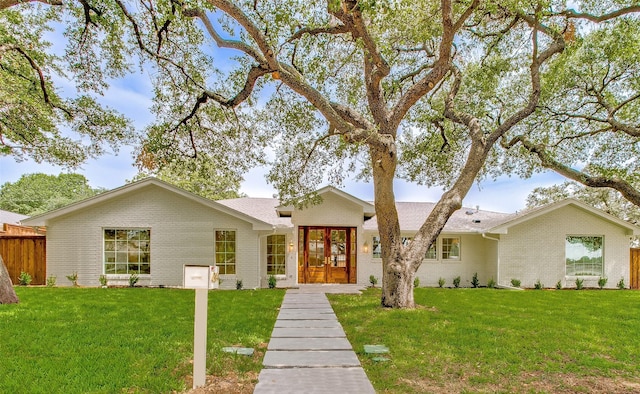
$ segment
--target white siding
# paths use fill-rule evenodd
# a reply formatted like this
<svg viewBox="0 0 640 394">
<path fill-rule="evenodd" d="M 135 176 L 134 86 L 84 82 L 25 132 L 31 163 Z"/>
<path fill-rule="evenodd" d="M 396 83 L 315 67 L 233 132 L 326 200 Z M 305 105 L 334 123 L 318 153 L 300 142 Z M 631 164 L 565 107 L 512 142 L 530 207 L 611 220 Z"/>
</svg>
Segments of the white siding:
<svg viewBox="0 0 640 394">
<path fill-rule="evenodd" d="M 420 281 L 420 287 L 438 287 L 438 281 L 441 277 L 445 279 L 445 287 L 453 287 L 453 279 L 457 276 L 461 277 L 460 287 L 470 287 L 473 274 L 477 272 L 481 287 L 486 285 L 489 279 L 497 280 L 495 270 L 495 263 L 497 256 L 497 247 L 494 241 L 485 239 L 480 235 L 472 235 L 448 234 L 440 234 L 437 243 L 437 258 L 433 260 L 424 259 L 416 274 Z M 461 253 L 461 260 L 442 260 L 442 241 L 443 237 L 460 237 Z M 366 281 L 361 283 L 369 283 L 369 276 L 373 275 L 379 279 L 379 285 L 382 277 L 382 263 L 380 258 L 372 258 L 371 250 L 366 256 L 366 262 L 359 266 Z M 367 244 L 372 245 L 373 236 L 378 234 L 367 234 Z M 412 237 L 410 233 L 403 233 L 403 236 Z"/>
<path fill-rule="evenodd" d="M 523 287 L 533 287 L 538 278 L 545 287 L 554 287 L 556 283 L 561 280 L 563 287 L 575 287 L 575 277 L 565 277 L 565 241 L 567 235 L 593 235 L 604 236 L 604 267 L 605 275 L 608 279 L 607 287 L 615 288 L 618 281 L 622 278 L 629 284 L 629 238 L 623 228 L 572 205 L 568 205 L 509 228 L 508 233 L 500 236 L 500 284 L 509 285 L 512 278 L 521 280 Z M 592 277 L 584 280 L 584 286 L 596 287 L 598 278 Z"/>
<path fill-rule="evenodd" d="M 258 252 L 259 242 L 257 232 L 253 231 L 251 224 L 215 210 L 154 185 L 108 200 L 101 204 L 57 219 L 49 223 L 47 230 L 47 256 L 48 274 L 57 276 L 59 285 L 71 285 L 64 277 L 77 270 L 80 286 L 99 286 L 98 278 L 103 272 L 103 228 L 151 228 L 151 277 L 141 276 L 140 285 L 182 286 L 183 265 L 211 265 L 214 261 L 214 229 L 236 229 L 237 245 L 236 276 L 223 277 L 222 287 L 235 288 L 235 279 L 242 279 L 245 287 L 259 287 L 258 268 Z M 122 284 L 128 283 L 125 278 Z"/>
</svg>

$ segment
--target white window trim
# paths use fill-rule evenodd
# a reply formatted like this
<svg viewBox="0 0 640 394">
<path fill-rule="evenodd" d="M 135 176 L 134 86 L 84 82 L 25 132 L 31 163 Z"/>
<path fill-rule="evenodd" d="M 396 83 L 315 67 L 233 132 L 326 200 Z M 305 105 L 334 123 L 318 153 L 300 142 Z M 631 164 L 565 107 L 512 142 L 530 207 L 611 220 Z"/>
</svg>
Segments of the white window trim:
<svg viewBox="0 0 640 394">
<path fill-rule="evenodd" d="M 573 280 L 582 278 L 589 279 L 598 279 L 605 276 L 605 238 L 604 234 L 565 234 L 565 247 L 563 263 L 564 263 L 565 280 Z M 567 274 L 567 262 L 566 239 L 568 237 L 598 237 L 602 238 L 602 273 L 599 275 L 571 275 Z"/>
<path fill-rule="evenodd" d="M 279 234 L 269 234 L 265 239 L 265 244 L 266 248 L 265 253 L 265 262 L 267 270 L 267 277 L 272 276 L 268 272 L 268 246 L 269 242 L 268 241 L 269 237 L 274 236 L 281 235 L 279 236 L 284 236 L 284 249 L 285 247 L 284 256 L 284 268 L 285 274 L 278 274 L 272 275 L 277 279 L 283 280 L 287 278 L 287 258 L 292 252 L 289 251 L 289 246 L 287 234 Z M 290 242 L 293 242 L 292 239 L 289 239 Z"/>
<path fill-rule="evenodd" d="M 448 235 L 439 237 L 441 246 L 439 250 L 439 255 L 441 262 L 452 263 L 462 262 L 462 237 L 459 235 Z M 444 239 L 458 239 L 458 258 L 443 258 L 444 248 Z"/>
<path fill-rule="evenodd" d="M 436 249 L 434 258 L 427 258 L 425 252 L 425 256 L 421 261 L 426 262 L 432 263 L 441 261 L 439 253 L 440 249 L 439 245 L 439 241 L 441 237 L 439 236 L 434 243 Z M 372 254 L 371 262 L 380 263 L 383 258 L 374 256 L 373 252 L 374 248 L 374 244 L 373 239 L 376 238 L 380 238 L 379 234 L 375 234 L 377 235 L 372 235 L 370 239 L 371 243 L 371 256 Z M 411 236 L 400 233 L 402 238 L 412 238 Z"/>
<path fill-rule="evenodd" d="M 213 262 L 214 266 L 218 266 L 217 261 L 216 238 L 216 232 L 221 231 L 231 231 L 235 232 L 235 260 L 236 260 L 234 264 L 236 273 L 232 274 L 220 274 L 219 277 L 224 279 L 225 278 L 227 279 L 237 277 L 238 261 L 238 233 L 237 229 L 233 228 L 214 228 L 213 235 Z"/>
<path fill-rule="evenodd" d="M 106 276 L 107 279 L 118 280 L 128 280 L 132 274 L 125 274 L 117 273 L 107 274 L 105 268 L 106 263 L 105 258 L 105 230 L 150 230 L 149 243 L 149 267 L 151 272 L 153 259 L 152 256 L 151 239 L 152 227 L 137 226 L 133 226 L 129 227 L 125 226 L 103 226 L 101 229 L 101 240 L 102 244 L 101 263 L 101 274 Z M 138 274 L 139 279 L 148 279 L 152 277 L 152 273 L 150 272 L 149 274 Z"/>
</svg>

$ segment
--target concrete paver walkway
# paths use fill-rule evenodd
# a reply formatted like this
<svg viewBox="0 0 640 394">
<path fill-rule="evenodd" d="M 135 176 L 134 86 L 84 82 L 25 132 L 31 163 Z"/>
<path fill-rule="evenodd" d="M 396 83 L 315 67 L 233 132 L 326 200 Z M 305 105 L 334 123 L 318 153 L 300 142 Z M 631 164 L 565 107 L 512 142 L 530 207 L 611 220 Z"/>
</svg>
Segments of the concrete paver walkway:
<svg viewBox="0 0 640 394">
<path fill-rule="evenodd" d="M 357 292 L 358 288 L 354 286 L 328 285 L 306 285 L 296 289 L 289 289 L 285 295 L 263 362 L 264 367 L 258 377 L 259 381 L 255 388 L 255 394 L 286 393 L 375 393 L 375 392 L 326 297 L 325 293 Z"/>
</svg>

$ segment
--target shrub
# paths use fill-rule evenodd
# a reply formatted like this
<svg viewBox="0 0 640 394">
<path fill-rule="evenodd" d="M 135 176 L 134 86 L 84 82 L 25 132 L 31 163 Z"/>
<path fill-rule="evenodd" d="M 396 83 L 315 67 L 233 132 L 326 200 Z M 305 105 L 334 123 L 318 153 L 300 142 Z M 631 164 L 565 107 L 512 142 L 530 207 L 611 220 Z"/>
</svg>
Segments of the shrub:
<svg viewBox="0 0 640 394">
<path fill-rule="evenodd" d="M 561 290 L 562 288 L 562 283 L 560 279 L 556 284 L 555 286 L 556 290 Z"/>
<path fill-rule="evenodd" d="M 487 287 L 490 288 L 495 288 L 496 284 L 495 280 L 492 278 L 494 277 L 490 278 L 487 284 Z"/>
<path fill-rule="evenodd" d="M 135 287 L 136 283 L 139 281 L 139 277 L 138 274 L 134 273 L 135 274 L 131 274 L 129 278 L 129 287 Z"/>
<path fill-rule="evenodd" d="M 541 282 L 540 279 L 537 279 L 537 280 L 534 285 L 534 287 L 536 290 L 540 290 L 544 287 L 543 286 Z"/>
<path fill-rule="evenodd" d="M 103 274 L 104 275 L 100 275 L 99 280 L 101 286 L 106 287 L 107 285 L 107 276 Z"/>
<path fill-rule="evenodd" d="M 600 289 L 604 289 L 603 288 L 606 284 L 608 280 L 606 277 L 600 277 L 598 281 L 598 285 Z"/>
<path fill-rule="evenodd" d="M 511 283 L 513 287 L 520 287 L 521 283 L 522 282 L 518 279 L 511 279 Z"/>
<path fill-rule="evenodd" d="M 78 286 L 78 274 L 77 272 L 73 272 L 71 275 L 67 275 L 66 278 L 70 281 L 72 282 L 73 286 Z"/>
<path fill-rule="evenodd" d="M 21 270 L 20 276 L 19 274 L 18 281 L 19 285 L 23 286 L 27 286 L 31 284 L 32 279 L 31 275 L 29 273 L 22 271 Z"/>
<path fill-rule="evenodd" d="M 413 283 L 414 288 L 418 288 L 420 284 L 420 279 L 417 277 L 415 277 Z"/>
<path fill-rule="evenodd" d="M 455 288 L 459 288 L 461 279 L 460 276 L 458 276 L 453 279 L 453 284 Z"/>
<path fill-rule="evenodd" d="M 471 284 L 473 288 L 477 288 L 479 285 L 478 275 L 476 271 L 473 275 L 471 282 Z"/>
<path fill-rule="evenodd" d="M 237 279 L 236 282 L 236 289 L 239 290 L 243 289 L 243 283 L 242 279 Z"/>
<path fill-rule="evenodd" d="M 583 279 L 577 278 L 575 282 L 576 286 L 576 290 L 579 290 L 583 289 L 583 285 L 584 281 Z"/>
<path fill-rule="evenodd" d="M 375 287 L 378 282 L 378 280 L 374 275 L 370 275 L 369 280 L 370 284 L 371 282 L 372 287 Z"/>
<path fill-rule="evenodd" d="M 56 276 L 49 276 L 46 280 L 46 286 L 49 287 L 54 287 L 56 286 L 56 282 L 57 278 Z"/>
<path fill-rule="evenodd" d="M 441 289 L 443 287 L 445 283 L 445 279 L 441 277 L 440 277 L 438 281 L 438 284 Z"/>
<path fill-rule="evenodd" d="M 270 289 L 274 289 L 275 288 L 277 283 L 277 279 L 276 279 L 275 275 L 269 275 L 268 280 L 268 286 Z"/>
<path fill-rule="evenodd" d="M 621 278 L 619 282 L 617 284 L 618 289 L 623 290 L 626 288 L 625 281 L 624 283 L 624 278 Z"/>
</svg>

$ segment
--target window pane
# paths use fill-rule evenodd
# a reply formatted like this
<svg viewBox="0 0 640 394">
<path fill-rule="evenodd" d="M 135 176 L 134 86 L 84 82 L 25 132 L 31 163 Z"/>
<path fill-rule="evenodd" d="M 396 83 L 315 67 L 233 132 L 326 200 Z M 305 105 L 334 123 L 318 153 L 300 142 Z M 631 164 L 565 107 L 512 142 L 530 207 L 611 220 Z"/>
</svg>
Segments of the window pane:
<svg viewBox="0 0 640 394">
<path fill-rule="evenodd" d="M 220 274 L 235 274 L 235 258 L 236 252 L 235 235 L 235 231 L 229 230 L 215 230 L 215 251 L 216 249 L 215 258 L 215 264 L 220 267 Z"/>
<path fill-rule="evenodd" d="M 437 254 L 436 247 L 436 242 L 434 242 L 429 248 L 426 253 L 425 258 L 428 259 L 436 259 Z"/>
<path fill-rule="evenodd" d="M 138 229 L 104 229 L 104 270 L 105 274 L 114 274 L 141 273 L 150 274 L 150 230 Z M 145 262 L 144 268 L 141 269 L 140 262 Z"/>
<path fill-rule="evenodd" d="M 285 235 L 278 234 L 276 235 L 271 235 L 267 237 L 267 243 L 268 247 L 267 252 L 267 275 L 277 275 L 284 274 L 284 267 L 286 247 L 285 245 L 286 239 Z"/>
<path fill-rule="evenodd" d="M 460 260 L 460 239 L 456 237 L 457 238 L 442 238 L 442 260 Z"/>
<path fill-rule="evenodd" d="M 381 258 L 381 248 L 380 239 L 378 236 L 374 236 L 373 238 L 372 251 L 373 258 Z"/>
<path fill-rule="evenodd" d="M 603 272 L 603 237 L 599 236 L 566 236 L 566 275 L 573 276 L 602 276 Z"/>
</svg>

